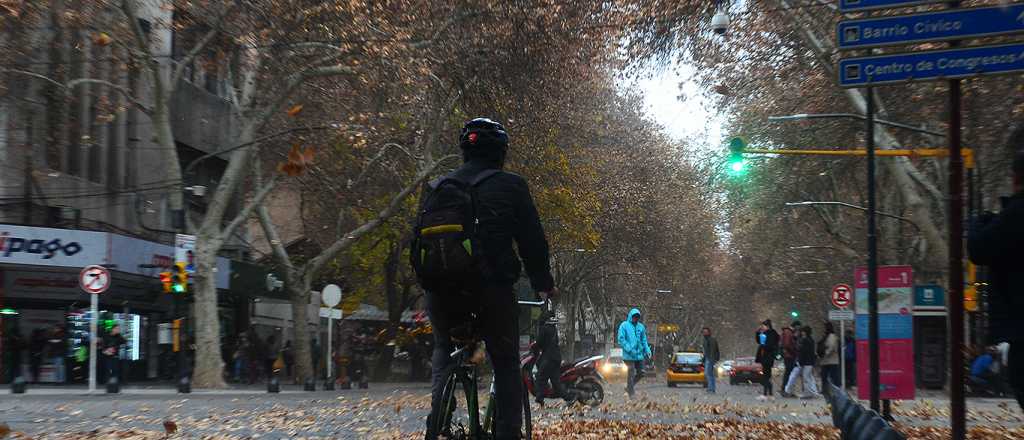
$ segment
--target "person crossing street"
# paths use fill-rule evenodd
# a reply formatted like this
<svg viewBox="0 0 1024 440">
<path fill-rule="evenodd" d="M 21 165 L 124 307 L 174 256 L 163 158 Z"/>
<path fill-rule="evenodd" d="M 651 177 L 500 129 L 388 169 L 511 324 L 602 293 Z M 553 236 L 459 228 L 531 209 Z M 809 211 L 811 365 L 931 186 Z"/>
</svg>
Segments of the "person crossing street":
<svg viewBox="0 0 1024 440">
<path fill-rule="evenodd" d="M 652 352 L 647 339 L 645 327 L 641 321 L 641 314 L 639 308 L 633 308 L 629 313 L 626 319 L 618 326 L 617 341 L 623 352 L 622 357 L 627 366 L 627 378 L 626 393 L 632 399 L 635 394 L 635 384 L 642 374 L 644 361 L 651 358 Z"/>
</svg>

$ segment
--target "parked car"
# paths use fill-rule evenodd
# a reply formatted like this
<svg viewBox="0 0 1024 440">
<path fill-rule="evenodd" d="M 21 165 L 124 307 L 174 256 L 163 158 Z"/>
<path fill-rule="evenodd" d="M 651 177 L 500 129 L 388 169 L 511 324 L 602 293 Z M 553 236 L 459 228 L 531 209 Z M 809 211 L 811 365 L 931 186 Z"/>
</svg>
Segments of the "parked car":
<svg viewBox="0 0 1024 440">
<path fill-rule="evenodd" d="M 762 366 L 755 362 L 755 358 L 751 357 L 743 357 L 736 359 L 730 372 L 729 383 L 733 385 L 740 383 L 760 382 L 763 375 Z"/>
<path fill-rule="evenodd" d="M 666 379 L 668 387 L 674 387 L 681 383 L 700 383 L 706 387 L 704 364 L 704 357 L 702 353 L 696 352 L 680 352 L 674 354 L 666 373 Z"/>
</svg>

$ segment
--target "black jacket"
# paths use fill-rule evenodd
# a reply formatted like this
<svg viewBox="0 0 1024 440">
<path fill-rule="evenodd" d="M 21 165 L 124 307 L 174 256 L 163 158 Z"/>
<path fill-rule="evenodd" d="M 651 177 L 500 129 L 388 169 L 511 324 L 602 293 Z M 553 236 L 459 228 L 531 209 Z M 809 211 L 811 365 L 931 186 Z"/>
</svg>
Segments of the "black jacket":
<svg viewBox="0 0 1024 440">
<path fill-rule="evenodd" d="M 989 302 L 990 335 L 994 342 L 1007 341 L 1021 341 L 1024 337 L 1024 301 L 1024 258 L 1022 253 L 1024 249 L 1024 193 L 1019 193 L 1004 200 L 1003 208 L 999 215 L 983 217 L 974 222 L 969 234 L 967 247 L 970 259 L 976 264 L 989 267 L 988 283 L 991 287 Z"/>
<path fill-rule="evenodd" d="M 817 356 L 815 343 L 813 339 L 809 337 L 801 337 L 799 341 L 799 350 L 798 361 L 800 366 L 812 366 L 815 364 Z"/>
<path fill-rule="evenodd" d="M 716 339 L 712 336 L 706 336 L 703 341 L 703 351 L 706 361 L 709 361 L 713 363 L 717 363 L 720 359 L 720 352 L 718 343 Z"/>
<path fill-rule="evenodd" d="M 535 350 L 541 353 L 537 363 L 539 369 L 549 368 L 552 366 L 559 366 L 561 363 L 561 357 L 556 325 L 548 324 L 542 321 L 539 327 Z"/>
<path fill-rule="evenodd" d="M 755 362 L 763 364 L 767 362 L 774 362 L 775 356 L 778 351 L 779 345 L 779 334 L 774 329 L 770 328 L 766 331 L 766 341 L 764 345 L 760 345 L 759 336 L 760 332 L 755 332 L 755 341 L 758 345 L 758 349 L 755 358 Z"/>
<path fill-rule="evenodd" d="M 493 272 L 490 282 L 500 284 L 513 283 L 518 279 L 523 265 L 535 291 L 550 291 L 554 285 L 550 269 L 549 248 L 539 216 L 525 179 L 513 173 L 499 172 L 477 185 L 478 212 L 480 223 L 480 234 L 486 260 Z M 500 163 L 482 159 L 471 159 L 454 172 L 452 176 L 468 182 L 483 170 L 491 168 L 501 168 Z M 516 253 L 513 243 L 518 247 L 520 255 Z"/>
</svg>

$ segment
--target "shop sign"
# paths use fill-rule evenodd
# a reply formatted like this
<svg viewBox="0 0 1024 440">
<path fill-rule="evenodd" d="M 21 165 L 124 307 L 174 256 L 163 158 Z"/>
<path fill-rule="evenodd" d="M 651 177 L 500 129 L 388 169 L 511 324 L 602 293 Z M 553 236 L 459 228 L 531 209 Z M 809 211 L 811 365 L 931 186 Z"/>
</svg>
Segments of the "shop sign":
<svg viewBox="0 0 1024 440">
<path fill-rule="evenodd" d="M 104 257 L 107 246 L 106 234 L 99 232 L 7 225 L 0 225 L 0 263 L 69 267 L 83 267 L 100 260 Z"/>
<path fill-rule="evenodd" d="M 18 297 L 48 299 L 63 299 L 84 297 L 78 281 L 76 272 L 63 273 L 59 272 L 25 271 L 7 271 L 4 278 L 7 295 L 11 297 Z"/>
</svg>

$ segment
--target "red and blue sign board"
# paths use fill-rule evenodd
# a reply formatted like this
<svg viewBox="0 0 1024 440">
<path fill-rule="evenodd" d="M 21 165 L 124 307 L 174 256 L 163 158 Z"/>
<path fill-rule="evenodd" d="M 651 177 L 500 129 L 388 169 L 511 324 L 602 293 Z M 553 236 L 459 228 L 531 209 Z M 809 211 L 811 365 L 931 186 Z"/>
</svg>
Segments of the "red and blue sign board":
<svg viewBox="0 0 1024 440">
<path fill-rule="evenodd" d="M 880 398 L 890 400 L 912 400 L 915 396 L 914 355 L 913 332 L 913 316 L 912 312 L 914 295 L 913 271 L 911 266 L 880 266 L 878 270 L 878 286 L 880 393 Z M 855 272 L 856 346 L 857 352 L 857 379 L 859 384 L 870 384 L 870 374 L 868 326 L 868 295 L 867 268 L 858 268 Z M 858 387 L 858 399 L 870 399 L 870 386 Z"/>
</svg>

